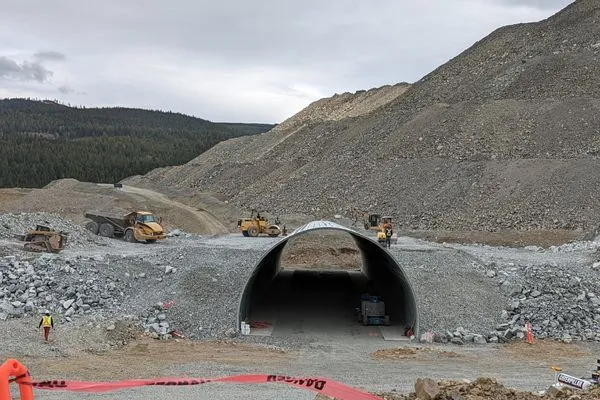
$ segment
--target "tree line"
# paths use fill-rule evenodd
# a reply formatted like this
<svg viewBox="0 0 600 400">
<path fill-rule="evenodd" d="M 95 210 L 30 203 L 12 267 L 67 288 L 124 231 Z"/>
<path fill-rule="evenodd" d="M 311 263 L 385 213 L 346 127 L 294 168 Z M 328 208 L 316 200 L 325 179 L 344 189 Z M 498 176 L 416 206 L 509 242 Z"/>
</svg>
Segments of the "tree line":
<svg viewBox="0 0 600 400">
<path fill-rule="evenodd" d="M 256 134 L 270 130 L 274 125 L 260 124 L 216 123 L 177 113 L 126 108 L 74 108 L 55 102 L 23 99 L 0 100 L 0 181 L 0 187 L 42 187 L 56 179 L 69 178 L 93 182 L 116 182 L 132 175 L 143 174 L 158 167 L 184 164 L 221 141 L 240 136 Z"/>
</svg>

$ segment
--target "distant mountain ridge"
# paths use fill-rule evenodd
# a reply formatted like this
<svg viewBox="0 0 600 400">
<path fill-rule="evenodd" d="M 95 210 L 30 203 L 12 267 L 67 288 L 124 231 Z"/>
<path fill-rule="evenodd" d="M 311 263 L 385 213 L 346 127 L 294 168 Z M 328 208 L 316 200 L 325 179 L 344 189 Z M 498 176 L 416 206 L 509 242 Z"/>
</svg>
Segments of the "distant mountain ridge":
<svg viewBox="0 0 600 400">
<path fill-rule="evenodd" d="M 12 133 L 27 133 L 42 127 L 58 137 L 67 136 L 77 133 L 83 136 L 94 136 L 98 134 L 108 134 L 125 135 L 142 131 L 147 132 L 152 130 L 179 131 L 197 130 L 202 127 L 211 126 L 218 126 L 224 132 L 229 131 L 235 134 L 241 131 L 251 134 L 265 132 L 273 128 L 276 124 L 246 123 L 214 122 L 176 112 L 124 107 L 75 107 L 50 100 L 34 100 L 19 98 L 0 99 L 0 135 Z M 108 131 L 101 131 L 105 127 Z"/>
<path fill-rule="evenodd" d="M 185 163 L 221 141 L 237 137 L 262 133 L 271 129 L 274 124 L 216 123 L 178 113 L 118 107 L 106 108 L 92 108 L 72 107 L 48 100 L 40 101 L 25 99 L 0 99 L 0 168 L 6 172 L 0 175 L 0 187 L 41 187 L 59 178 L 73 178 L 83 181 L 106 182 L 118 181 L 133 174 L 143 173 L 157 167 Z M 40 160 L 36 164 L 31 160 Z"/>
</svg>

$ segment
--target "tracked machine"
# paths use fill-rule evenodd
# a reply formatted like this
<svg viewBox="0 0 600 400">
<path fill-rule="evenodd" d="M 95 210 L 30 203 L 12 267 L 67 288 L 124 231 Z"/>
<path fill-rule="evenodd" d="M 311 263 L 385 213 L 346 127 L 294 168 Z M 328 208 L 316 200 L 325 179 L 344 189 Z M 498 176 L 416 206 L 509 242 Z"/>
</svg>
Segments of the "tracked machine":
<svg viewBox="0 0 600 400">
<path fill-rule="evenodd" d="M 24 247 L 25 250 L 35 252 L 43 252 L 58 253 L 66 246 L 68 238 L 68 233 L 60 231 L 56 231 L 47 226 L 41 225 L 36 225 L 36 228 L 28 230 L 26 234 L 22 235 L 17 235 L 17 238 L 25 242 Z"/>
</svg>

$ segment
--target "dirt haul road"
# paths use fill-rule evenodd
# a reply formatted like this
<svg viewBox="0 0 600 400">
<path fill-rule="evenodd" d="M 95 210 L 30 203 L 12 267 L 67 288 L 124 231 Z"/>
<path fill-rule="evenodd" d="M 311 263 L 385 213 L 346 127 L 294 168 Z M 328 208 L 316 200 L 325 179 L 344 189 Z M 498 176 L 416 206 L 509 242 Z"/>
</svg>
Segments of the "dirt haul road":
<svg viewBox="0 0 600 400">
<path fill-rule="evenodd" d="M 148 189 L 124 185 L 121 189 L 124 192 L 136 196 L 140 196 L 142 201 L 150 201 L 155 204 L 159 205 L 163 208 L 173 210 L 179 210 L 183 213 L 188 215 L 195 220 L 198 225 L 198 230 L 210 235 L 223 234 L 229 231 L 227 227 L 223 224 L 213 215 L 206 211 L 201 211 L 196 208 L 171 199 L 161 193 Z M 99 184 L 99 186 L 106 187 L 110 187 L 113 185 Z"/>
</svg>

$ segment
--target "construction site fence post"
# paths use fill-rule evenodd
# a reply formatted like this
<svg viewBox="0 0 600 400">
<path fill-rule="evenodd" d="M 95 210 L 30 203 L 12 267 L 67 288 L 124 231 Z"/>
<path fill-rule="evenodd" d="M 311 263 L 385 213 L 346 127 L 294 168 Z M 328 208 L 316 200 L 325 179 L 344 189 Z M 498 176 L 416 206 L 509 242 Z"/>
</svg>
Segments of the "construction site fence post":
<svg viewBox="0 0 600 400">
<path fill-rule="evenodd" d="M 0 400 L 11 400 L 10 387 L 11 379 L 14 378 L 19 387 L 20 399 L 23 400 L 33 400 L 33 388 L 31 384 L 32 382 L 30 375 L 26 367 L 16 360 L 14 359 L 8 359 L 5 363 L 0 366 Z"/>
</svg>

